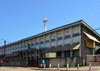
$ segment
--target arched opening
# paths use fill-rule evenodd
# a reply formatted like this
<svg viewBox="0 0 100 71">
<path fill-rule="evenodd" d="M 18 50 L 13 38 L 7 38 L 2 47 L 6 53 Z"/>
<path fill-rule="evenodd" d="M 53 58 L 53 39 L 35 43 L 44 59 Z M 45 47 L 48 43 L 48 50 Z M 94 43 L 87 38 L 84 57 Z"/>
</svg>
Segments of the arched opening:
<svg viewBox="0 0 100 71">
<path fill-rule="evenodd" d="M 100 48 L 94 53 L 96 54 L 100 54 Z"/>
</svg>

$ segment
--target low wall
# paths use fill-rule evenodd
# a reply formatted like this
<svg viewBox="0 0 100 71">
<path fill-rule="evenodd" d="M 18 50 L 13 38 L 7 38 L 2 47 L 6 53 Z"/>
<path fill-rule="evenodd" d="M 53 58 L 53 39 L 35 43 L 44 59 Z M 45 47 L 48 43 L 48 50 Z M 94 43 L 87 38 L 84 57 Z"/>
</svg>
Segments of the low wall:
<svg viewBox="0 0 100 71">
<path fill-rule="evenodd" d="M 67 64 L 69 64 L 69 66 L 77 66 L 78 62 L 81 66 L 82 64 L 80 63 L 82 63 L 79 57 L 75 57 L 71 58 L 67 57 L 69 58 L 39 58 L 38 62 L 39 60 L 38 65 L 38 67 L 41 67 L 42 61 L 43 60 L 45 60 L 46 64 L 46 67 L 49 67 L 50 62 L 52 66 L 53 67 L 57 67 L 58 63 L 60 66 L 61 67 L 66 67 Z"/>
<path fill-rule="evenodd" d="M 86 58 L 86 62 L 87 60 L 86 65 L 89 65 L 91 62 L 92 66 L 100 66 L 100 55 L 87 55 Z"/>
<path fill-rule="evenodd" d="M 26 59 L 14 59 L 16 60 L 12 59 L 14 60 L 3 60 L 3 65 L 6 66 L 15 66 L 26 67 L 27 66 L 27 62 Z"/>
</svg>

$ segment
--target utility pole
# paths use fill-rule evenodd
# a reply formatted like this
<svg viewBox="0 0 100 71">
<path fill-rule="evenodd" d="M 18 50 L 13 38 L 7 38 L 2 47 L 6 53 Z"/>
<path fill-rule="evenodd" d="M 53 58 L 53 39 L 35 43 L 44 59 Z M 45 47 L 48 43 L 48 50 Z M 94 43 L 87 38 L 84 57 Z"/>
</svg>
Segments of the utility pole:
<svg viewBox="0 0 100 71">
<path fill-rule="evenodd" d="M 5 58 L 5 53 L 6 43 L 6 39 L 5 41 L 2 37 L 1 40 L 4 40 L 4 60 Z"/>
<path fill-rule="evenodd" d="M 4 40 L 4 60 L 5 58 L 5 52 L 6 44 L 6 40 Z"/>
</svg>

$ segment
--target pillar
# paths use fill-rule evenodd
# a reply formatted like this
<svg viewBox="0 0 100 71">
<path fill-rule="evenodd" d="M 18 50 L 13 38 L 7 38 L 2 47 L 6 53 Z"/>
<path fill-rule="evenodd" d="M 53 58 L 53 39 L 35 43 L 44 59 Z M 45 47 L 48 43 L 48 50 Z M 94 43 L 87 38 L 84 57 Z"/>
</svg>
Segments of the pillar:
<svg viewBox="0 0 100 71">
<path fill-rule="evenodd" d="M 64 58 L 64 51 L 62 51 L 62 58 Z"/>
<path fill-rule="evenodd" d="M 25 56 L 23 51 L 23 58 L 24 60 L 24 56 Z"/>
<path fill-rule="evenodd" d="M 56 42 L 55 47 L 57 47 L 57 39 L 58 35 L 57 37 L 57 32 L 55 32 L 55 44 Z"/>
<path fill-rule="evenodd" d="M 64 30 L 62 30 L 62 46 L 64 46 Z"/>
<path fill-rule="evenodd" d="M 30 53 L 30 60 L 32 56 L 31 50 Z"/>
<path fill-rule="evenodd" d="M 95 41 L 93 41 L 93 56 L 95 52 Z"/>
<path fill-rule="evenodd" d="M 70 27 L 70 36 L 71 42 L 70 40 L 70 44 L 71 46 L 73 42 L 72 37 L 73 39 L 72 35 L 73 35 L 72 27 Z M 72 46 L 70 52 L 70 57 L 74 56 L 73 55 Z"/>
<path fill-rule="evenodd" d="M 46 35 L 44 35 L 44 46 L 46 49 Z"/>
<path fill-rule="evenodd" d="M 28 51 L 26 51 L 26 60 L 28 57 Z"/>
<path fill-rule="evenodd" d="M 79 41 L 80 46 L 79 49 L 79 57 L 81 57 L 81 50 L 82 46 L 81 43 L 81 39 L 82 35 L 80 34 L 82 34 L 81 29 L 81 25 L 79 25 L 79 38 L 80 36 Z"/>
<path fill-rule="evenodd" d="M 49 32 L 49 49 L 51 46 L 51 34 Z"/>
<path fill-rule="evenodd" d="M 30 64 L 32 64 L 31 62 L 32 54 L 30 50 L 30 52 Z"/>
</svg>

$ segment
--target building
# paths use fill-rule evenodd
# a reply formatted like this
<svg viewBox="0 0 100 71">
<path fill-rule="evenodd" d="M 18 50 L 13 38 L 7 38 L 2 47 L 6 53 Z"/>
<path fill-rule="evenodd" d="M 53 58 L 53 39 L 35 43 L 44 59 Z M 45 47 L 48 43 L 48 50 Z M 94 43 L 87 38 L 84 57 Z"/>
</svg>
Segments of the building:
<svg viewBox="0 0 100 71">
<path fill-rule="evenodd" d="M 18 41 L 0 47 L 0 59 L 3 59 L 4 61 L 4 65 L 22 66 L 39 66 L 40 68 L 41 61 L 44 59 L 46 62 L 47 67 L 48 67 L 50 63 L 54 65 L 52 66 L 56 66 L 58 62 L 61 66 L 65 66 L 67 62 L 68 63 L 73 66 L 75 66 L 78 62 L 81 65 L 88 65 L 89 63 L 88 57 L 90 57 L 94 59 L 94 55 L 99 54 L 100 54 L 100 35 L 93 29 L 87 24 L 82 20 L 80 20 L 75 22 L 56 28 L 55 28 L 51 30 L 46 31 L 33 36 L 31 36 L 27 38 L 22 39 Z M 97 62 L 100 58 L 100 56 L 96 56 L 98 57 Z M 87 56 L 87 55 L 91 55 L 92 56 Z M 100 62 L 99 63 L 100 65 Z"/>
</svg>

